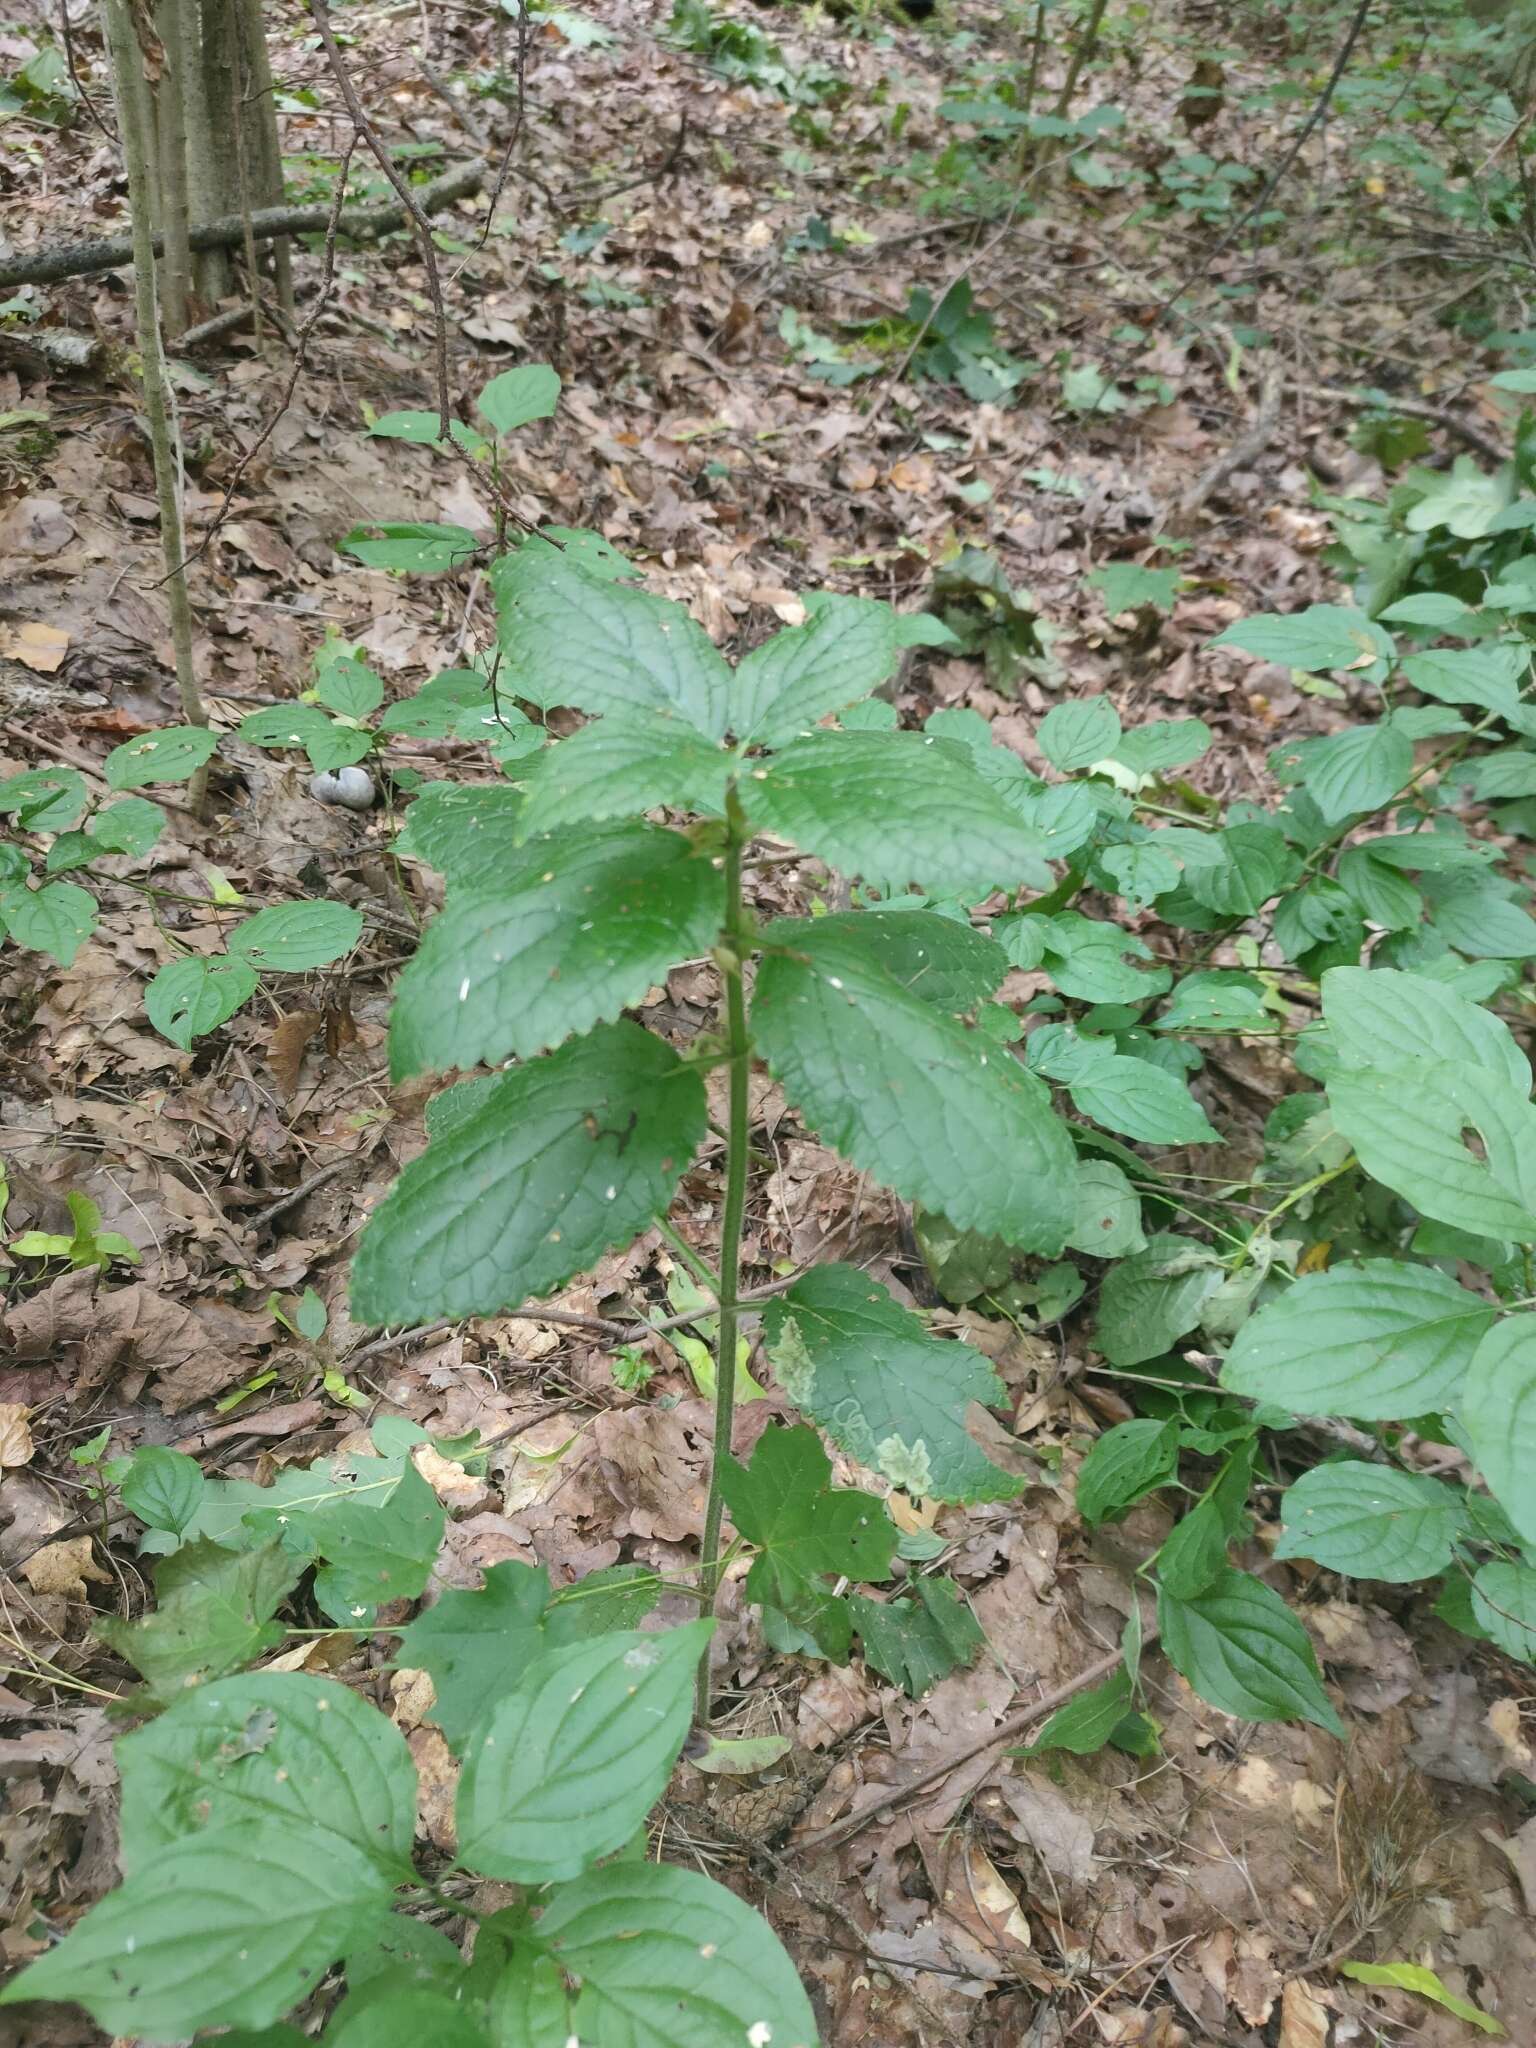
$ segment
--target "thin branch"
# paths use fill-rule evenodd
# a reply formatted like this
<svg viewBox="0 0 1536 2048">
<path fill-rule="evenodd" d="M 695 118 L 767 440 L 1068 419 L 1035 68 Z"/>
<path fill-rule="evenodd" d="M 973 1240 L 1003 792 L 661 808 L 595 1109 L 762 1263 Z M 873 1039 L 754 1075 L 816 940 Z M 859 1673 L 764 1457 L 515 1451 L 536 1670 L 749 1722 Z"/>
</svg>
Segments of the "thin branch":
<svg viewBox="0 0 1536 2048">
<path fill-rule="evenodd" d="M 1013 1742 L 1074 1697 L 1111 1676 L 1124 1662 L 1118 1648 L 997 1726 L 992 1732 L 959 1748 L 902 1785 L 891 1787 L 841 1820 L 794 1844 L 797 1856 L 835 1847 L 896 1807 L 906 1803 L 938 1783 L 963 1764 L 988 1751 Z M 1143 1636 L 1143 1649 L 1150 1649 L 1158 1639 L 1158 1629 L 1148 1626 Z"/>
<path fill-rule="evenodd" d="M 450 442 L 452 418 L 449 375 L 447 318 L 430 222 L 362 104 L 335 36 L 326 0 L 308 0 L 309 8 L 350 116 L 412 221 L 425 271 L 435 322 L 435 349 L 440 436 L 444 443 Z"/>
<path fill-rule="evenodd" d="M 82 242 L 46 245 L 0 263 L 0 290 L 30 283 L 45 283 L 123 268 L 134 261 L 133 237 L 125 235 Z M 249 218 L 255 240 L 325 231 L 332 209 L 328 204 L 263 208 Z M 478 160 L 458 165 L 419 191 L 418 205 L 428 215 L 481 188 L 485 178 L 485 165 Z M 345 210 L 339 225 L 339 233 L 361 242 L 400 229 L 408 216 L 403 205 L 393 202 Z M 188 241 L 193 252 L 238 246 L 243 239 L 245 224 L 239 213 L 191 227 Z M 154 235 L 151 246 L 154 256 L 163 253 L 163 236 Z"/>
<path fill-rule="evenodd" d="M 121 146 L 117 137 L 106 123 L 87 89 L 77 66 L 70 24 L 68 0 L 59 0 L 60 36 L 70 80 L 80 100 L 93 122 L 116 154 L 121 155 Z"/>
<path fill-rule="evenodd" d="M 526 70 L 531 28 L 529 0 L 524 0 L 519 10 L 516 58 L 516 98 L 514 118 L 492 188 L 488 207 L 478 246 L 483 248 L 490 232 L 515 151 L 523 132 L 526 107 Z"/>
</svg>

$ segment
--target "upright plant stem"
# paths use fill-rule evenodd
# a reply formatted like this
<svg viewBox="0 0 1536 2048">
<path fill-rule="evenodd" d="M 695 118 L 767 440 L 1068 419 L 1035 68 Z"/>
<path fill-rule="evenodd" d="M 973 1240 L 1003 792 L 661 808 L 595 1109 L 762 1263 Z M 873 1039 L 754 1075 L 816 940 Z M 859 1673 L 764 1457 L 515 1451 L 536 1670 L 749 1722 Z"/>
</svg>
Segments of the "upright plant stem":
<svg viewBox="0 0 1536 2048">
<path fill-rule="evenodd" d="M 727 794 L 727 836 L 725 854 L 725 904 L 721 940 L 716 956 L 722 974 L 727 1045 L 728 1097 L 726 1180 L 719 1265 L 720 1283 L 717 1345 L 714 1443 L 701 1553 L 701 1586 L 707 1612 L 713 1605 L 721 1575 L 720 1539 L 724 1508 L 720 1462 L 730 1454 L 733 1430 L 740 1295 L 740 1250 L 745 1211 L 749 1154 L 750 1045 L 744 972 L 753 937 L 742 892 L 742 861 L 749 830 L 733 783 Z M 708 1651 L 701 1660 L 697 1683 L 697 1719 L 706 1724 L 712 1707 Z"/>
<path fill-rule="evenodd" d="M 1092 0 L 1088 18 L 1079 35 L 1055 109 L 1056 118 L 1064 119 L 1068 116 L 1080 76 L 1096 49 L 1107 6 L 1107 0 Z"/>
<path fill-rule="evenodd" d="M 136 324 L 155 479 L 178 690 L 183 717 L 190 725 L 208 725 L 194 669 L 192 617 L 183 567 L 184 553 L 180 495 L 180 464 L 170 418 L 161 342 L 151 207 L 153 124 L 141 47 L 126 0 L 106 0 L 105 12 L 118 97 L 133 239 Z M 188 806 L 200 814 L 206 787 L 206 767 L 193 778 L 188 791 Z"/>
</svg>

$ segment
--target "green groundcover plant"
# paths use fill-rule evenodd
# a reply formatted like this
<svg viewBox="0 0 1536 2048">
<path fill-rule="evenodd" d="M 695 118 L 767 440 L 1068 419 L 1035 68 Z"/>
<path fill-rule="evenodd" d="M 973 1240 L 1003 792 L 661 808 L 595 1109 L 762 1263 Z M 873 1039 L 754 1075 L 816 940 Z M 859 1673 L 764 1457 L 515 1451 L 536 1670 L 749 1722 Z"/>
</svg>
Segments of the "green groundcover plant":
<svg viewBox="0 0 1536 2048">
<path fill-rule="evenodd" d="M 708 1730 L 711 1615 L 723 1569 L 736 1557 L 777 1649 L 868 1664 L 915 1695 L 977 1652 L 982 1636 L 933 1539 L 900 1535 L 884 1496 L 976 1504 L 1021 1492 L 967 1425 L 1004 1392 L 986 1358 L 844 1263 L 743 1288 L 751 1065 L 763 1063 L 809 1130 L 911 1203 L 939 1289 L 1036 1329 L 1095 1301 L 1089 1340 L 1138 1412 L 1094 1442 L 1075 1478 L 1082 1518 L 1105 1522 L 1154 1493 L 1183 1509 L 1142 1571 L 1169 1661 L 1218 1710 L 1343 1733 L 1301 1615 L 1239 1563 L 1255 1480 L 1281 1487 L 1279 1554 L 1390 1587 L 1430 1582 L 1441 1615 L 1517 1658 L 1536 1650 L 1536 1110 L 1516 1022 L 1536 928 L 1484 822 L 1497 793 L 1530 794 L 1530 647 L 1507 610 L 1458 598 L 1479 623 L 1447 651 L 1420 619 L 1408 652 L 1364 609 L 1327 605 L 1229 627 L 1226 645 L 1376 694 L 1375 717 L 1275 751 L 1276 803 L 1218 806 L 1181 776 L 1211 742 L 1196 718 L 1126 728 L 1102 697 L 1059 704 L 1037 733 L 1052 776 L 1034 776 L 973 712 L 943 712 L 909 732 L 878 693 L 935 622 L 831 593 L 732 668 L 685 610 L 654 595 L 595 537 L 546 531 L 491 561 L 500 632 L 495 674 L 456 670 L 388 713 L 348 649 L 323 656 L 315 701 L 247 720 L 245 737 L 328 766 L 378 753 L 392 730 L 491 731 L 502 780 L 417 788 L 394 851 L 442 873 L 447 898 L 397 982 L 388 1037 L 393 1077 L 458 1076 L 428 1103 L 427 1144 L 366 1223 L 351 1274 L 356 1318 L 388 1326 L 517 1310 L 657 1225 L 692 1272 L 715 1359 L 716 1445 L 690 1622 L 645 1630 L 663 1582 L 628 1565 L 564 1586 L 510 1562 L 402 1624 L 387 1610 L 425 1591 L 445 1514 L 415 1461 L 424 1432 L 381 1420 L 370 1451 L 284 1471 L 272 1487 L 205 1479 L 193 1461 L 154 1446 L 105 1468 L 158 1556 L 154 1610 L 101 1632 L 141 1677 L 144 1724 L 121 1741 L 124 1882 L 0 1996 L 75 1999 L 110 2031 L 172 2041 L 209 2027 L 276 2048 L 301 2038 L 282 2022 L 339 1962 L 346 1980 L 323 2037 L 346 2048 L 809 2048 L 810 2006 L 766 1921 L 705 1877 L 647 1860 L 645 1825 L 694 1726 Z M 431 1674 L 437 1722 L 461 1762 L 455 1859 L 413 1863 L 414 1772 L 390 1721 L 333 1680 L 247 1669 L 279 1644 L 296 1595 L 334 1630 L 397 1637 L 395 1664 Z M 1218 1145 L 1189 1079 L 1221 1040 L 1269 1040 L 1289 1052 L 1295 1085 L 1267 1118 L 1262 1161 L 1236 1174 L 1174 1170 L 1135 1149 Z M 1030 1749 L 1156 1751 L 1133 1624 L 1121 1670 L 1047 1720 Z M 108 821 L 50 770 L 0 787 L 47 873 Z M 853 880 L 852 908 L 760 919 L 751 864 L 789 850 Z M 710 1074 L 724 1099 L 718 1265 L 672 1228 L 667 1211 L 711 1131 Z M 631 1014 L 677 964 L 704 956 L 719 972 L 716 1025 L 678 1046 Z M 748 1316 L 798 1424 L 771 1423 L 748 1461 L 729 1454 Z M 456 567 L 464 544 L 398 527 L 348 537 L 393 568 Z M 250 926 L 315 904 L 259 912 L 229 951 L 252 969 L 303 970 L 310 957 L 252 945 Z M 183 1045 L 232 1014 L 224 994 L 177 1010 Z M 1039 977 L 1027 1022 L 996 995 L 1013 967 Z M 1417 1469 L 1415 1441 L 1460 1451 L 1456 1483 Z M 517 1887 L 511 1907 L 474 1913 L 471 1874 Z M 545 732 L 553 709 L 587 714 L 566 739 Z M 864 1479 L 834 1485 L 828 1439 Z M 468 1960 L 441 1923 L 475 1923 Z M 1130 928 L 1151 911 L 1167 951 Z M 433 1448 L 474 1465 L 469 1438 Z"/>
</svg>

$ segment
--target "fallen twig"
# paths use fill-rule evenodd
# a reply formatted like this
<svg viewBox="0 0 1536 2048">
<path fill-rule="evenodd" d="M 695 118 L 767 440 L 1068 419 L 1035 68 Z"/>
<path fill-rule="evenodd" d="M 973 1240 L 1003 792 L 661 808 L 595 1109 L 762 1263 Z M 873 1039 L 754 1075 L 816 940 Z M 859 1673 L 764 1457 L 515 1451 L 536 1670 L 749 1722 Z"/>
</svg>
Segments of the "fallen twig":
<svg viewBox="0 0 1536 2048">
<path fill-rule="evenodd" d="M 132 262 L 132 243 L 129 235 L 87 241 L 48 245 L 0 262 L 0 290 L 28 283 L 45 283 L 127 267 Z M 331 204 L 259 209 L 250 216 L 253 237 L 259 241 L 326 230 L 332 211 Z M 458 165 L 412 196 L 419 211 L 427 216 L 482 187 L 487 167 L 479 160 Z M 407 208 L 397 201 L 343 210 L 338 231 L 352 240 L 366 240 L 401 228 L 408 216 Z M 245 225 L 238 213 L 190 228 L 189 245 L 193 252 L 241 244 Z M 163 254 L 163 236 L 154 236 L 154 253 Z"/>
<path fill-rule="evenodd" d="M 1117 1649 L 1009 1718 L 989 1734 L 958 1749 L 902 1785 L 891 1787 L 841 1820 L 794 1844 L 797 1855 L 817 1852 L 837 1846 L 892 1809 L 906 1803 L 944 1779 L 958 1767 L 989 1750 L 1011 1743 L 1080 1693 L 1107 1679 L 1123 1662 L 1122 1652 Z M 1143 1636 L 1143 1649 L 1149 1649 L 1158 1639 L 1158 1629 L 1148 1626 Z"/>
</svg>

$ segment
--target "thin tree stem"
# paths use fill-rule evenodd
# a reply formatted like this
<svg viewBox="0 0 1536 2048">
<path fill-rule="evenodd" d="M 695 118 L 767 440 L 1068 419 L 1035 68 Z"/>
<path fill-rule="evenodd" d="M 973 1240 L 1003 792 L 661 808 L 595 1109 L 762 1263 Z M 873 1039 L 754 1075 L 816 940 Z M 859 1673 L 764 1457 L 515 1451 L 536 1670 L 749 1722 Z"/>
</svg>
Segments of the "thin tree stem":
<svg viewBox="0 0 1536 2048">
<path fill-rule="evenodd" d="M 730 1454 L 734 1419 L 740 1294 L 740 1256 L 748 1180 L 750 1045 L 744 974 L 753 936 L 742 892 L 742 854 L 751 833 L 733 783 L 727 793 L 727 836 L 724 860 L 725 908 L 717 960 L 723 980 L 729 1080 L 725 1198 L 722 1217 L 718 1330 L 715 1352 L 716 1377 L 714 1442 L 701 1552 L 700 1584 L 711 1608 L 721 1579 L 720 1537 L 723 1519 L 722 1461 Z M 708 1650 L 701 1659 L 697 1683 L 697 1720 L 707 1725 L 712 1707 Z"/>
<path fill-rule="evenodd" d="M 192 617 L 182 562 L 184 553 L 180 493 L 180 460 L 170 417 L 161 343 L 151 204 L 153 126 L 143 53 L 126 0 L 107 0 L 106 17 L 118 94 L 134 246 L 136 320 L 146 414 L 149 426 L 179 699 L 183 716 L 190 725 L 208 724 L 194 670 Z M 208 779 L 205 766 L 194 776 L 188 790 L 188 806 L 200 816 Z"/>
<path fill-rule="evenodd" d="M 1096 50 L 1108 0 L 1092 0 L 1089 16 L 1079 35 L 1055 109 L 1056 118 L 1063 119 L 1068 116 L 1081 74 Z"/>
</svg>

